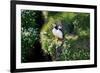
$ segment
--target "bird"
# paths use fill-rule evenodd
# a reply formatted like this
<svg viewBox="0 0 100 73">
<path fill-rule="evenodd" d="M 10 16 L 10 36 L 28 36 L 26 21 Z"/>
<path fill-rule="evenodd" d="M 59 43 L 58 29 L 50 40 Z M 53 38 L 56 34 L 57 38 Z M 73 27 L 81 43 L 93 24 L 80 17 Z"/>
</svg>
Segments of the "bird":
<svg viewBox="0 0 100 73">
<path fill-rule="evenodd" d="M 64 37 L 63 36 L 62 26 L 60 25 L 55 25 L 55 26 L 52 30 L 53 35 L 59 40 L 63 40 Z"/>
<path fill-rule="evenodd" d="M 62 51 L 62 47 L 64 40 L 64 36 L 63 29 L 61 25 L 59 25 L 53 24 L 55 25 L 52 30 L 52 32 L 55 37 L 55 44 L 56 44 L 55 49 L 55 53 L 54 57 L 55 55 L 55 60 L 58 61 L 60 60 L 60 58 Z"/>
</svg>

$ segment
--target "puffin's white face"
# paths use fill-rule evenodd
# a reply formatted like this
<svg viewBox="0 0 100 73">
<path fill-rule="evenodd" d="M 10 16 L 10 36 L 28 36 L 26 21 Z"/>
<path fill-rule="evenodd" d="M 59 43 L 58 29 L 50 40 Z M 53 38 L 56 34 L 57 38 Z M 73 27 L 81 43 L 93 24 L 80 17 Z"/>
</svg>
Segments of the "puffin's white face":
<svg viewBox="0 0 100 73">
<path fill-rule="evenodd" d="M 58 29 L 62 29 L 62 27 L 60 26 L 58 26 Z"/>
</svg>

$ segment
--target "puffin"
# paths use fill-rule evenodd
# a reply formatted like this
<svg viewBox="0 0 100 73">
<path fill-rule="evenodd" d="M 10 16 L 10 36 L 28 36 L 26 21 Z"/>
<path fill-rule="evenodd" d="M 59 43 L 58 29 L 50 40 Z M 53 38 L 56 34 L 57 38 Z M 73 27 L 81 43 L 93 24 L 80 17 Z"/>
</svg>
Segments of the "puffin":
<svg viewBox="0 0 100 73">
<path fill-rule="evenodd" d="M 60 25 L 55 25 L 55 26 L 52 30 L 53 35 L 59 40 L 63 40 L 64 36 L 62 29 L 62 26 Z"/>
</svg>

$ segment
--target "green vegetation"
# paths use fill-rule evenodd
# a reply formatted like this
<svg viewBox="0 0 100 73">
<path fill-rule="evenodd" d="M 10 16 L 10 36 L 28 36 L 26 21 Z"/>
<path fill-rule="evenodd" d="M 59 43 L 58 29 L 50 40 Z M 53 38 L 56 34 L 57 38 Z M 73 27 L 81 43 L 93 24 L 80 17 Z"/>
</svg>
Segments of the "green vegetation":
<svg viewBox="0 0 100 73">
<path fill-rule="evenodd" d="M 41 43 L 41 49 L 46 53 L 50 55 L 51 55 L 52 60 L 55 61 L 57 57 L 56 55 L 57 53 L 55 48 L 60 46 L 61 50 L 59 58 L 60 61 L 68 60 L 66 61 L 73 60 L 85 60 L 90 59 L 90 14 L 88 13 L 84 13 L 66 12 L 58 12 L 48 11 L 50 12 L 44 11 L 40 11 L 26 10 L 22 10 L 21 13 L 21 51 L 22 51 L 21 53 L 22 57 L 21 55 L 22 62 L 28 62 L 29 53 L 31 53 L 30 50 L 30 48 L 36 49 L 36 46 L 34 46 L 35 42 L 38 41 Z M 62 44 L 62 42 L 58 42 L 55 40 L 57 40 L 54 36 L 52 32 L 52 30 L 54 27 L 55 23 L 60 23 L 64 26 L 63 31 L 64 29 L 64 40 Z M 63 44 L 62 45 L 62 46 L 59 45 Z"/>
</svg>

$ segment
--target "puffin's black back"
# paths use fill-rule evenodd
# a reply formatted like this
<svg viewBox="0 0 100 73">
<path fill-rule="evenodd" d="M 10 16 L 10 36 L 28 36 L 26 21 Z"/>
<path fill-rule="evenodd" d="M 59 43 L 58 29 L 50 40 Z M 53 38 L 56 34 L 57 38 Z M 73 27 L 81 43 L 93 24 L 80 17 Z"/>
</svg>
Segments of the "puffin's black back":
<svg viewBox="0 0 100 73">
<path fill-rule="evenodd" d="M 57 25 L 54 27 L 57 31 L 58 30 L 58 26 Z"/>
</svg>

